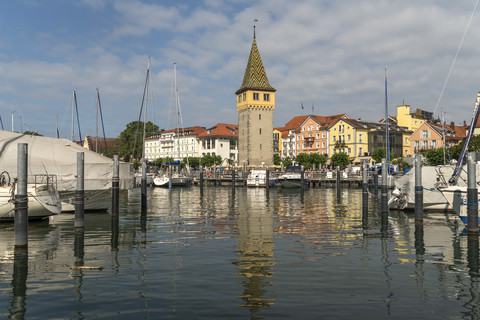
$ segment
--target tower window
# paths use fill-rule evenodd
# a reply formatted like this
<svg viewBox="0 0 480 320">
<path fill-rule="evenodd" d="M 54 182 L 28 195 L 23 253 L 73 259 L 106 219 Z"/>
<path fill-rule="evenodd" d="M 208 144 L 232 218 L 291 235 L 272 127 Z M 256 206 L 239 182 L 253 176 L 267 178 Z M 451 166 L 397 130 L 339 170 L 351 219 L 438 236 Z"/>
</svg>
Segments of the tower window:
<svg viewBox="0 0 480 320">
<path fill-rule="evenodd" d="M 239 103 L 243 101 L 242 100 L 241 97 L 242 99 L 241 95 L 238 95 L 238 101 Z"/>
<path fill-rule="evenodd" d="M 259 132 L 259 134 L 262 134 L 262 129 L 260 127 Z"/>
<path fill-rule="evenodd" d="M 259 120 L 261 120 L 261 114 L 259 114 Z"/>
<path fill-rule="evenodd" d="M 264 93 L 264 101 L 270 101 L 270 94 L 268 93 Z"/>
<path fill-rule="evenodd" d="M 247 100 L 246 99 L 246 93 L 243 93 L 243 101 Z"/>
<path fill-rule="evenodd" d="M 253 100 L 258 101 L 259 99 L 259 93 L 253 93 Z"/>
</svg>

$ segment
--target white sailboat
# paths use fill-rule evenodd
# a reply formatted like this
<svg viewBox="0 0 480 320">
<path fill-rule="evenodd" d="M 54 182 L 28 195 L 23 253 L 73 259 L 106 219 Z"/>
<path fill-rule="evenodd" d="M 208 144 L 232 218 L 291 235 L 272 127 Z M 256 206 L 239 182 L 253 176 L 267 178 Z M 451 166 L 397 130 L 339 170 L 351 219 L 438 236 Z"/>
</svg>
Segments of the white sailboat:
<svg viewBox="0 0 480 320">
<path fill-rule="evenodd" d="M 176 135 L 178 155 L 179 159 L 172 163 L 167 163 L 169 170 L 163 174 L 156 175 L 153 181 L 154 185 L 160 187 L 173 187 L 186 186 L 191 183 L 191 179 L 185 175 L 179 172 L 180 158 L 180 136 L 184 136 L 183 127 L 183 121 L 181 118 L 181 113 L 179 97 L 176 78 L 176 62 L 174 62 L 174 83 L 175 97 L 176 119 Z M 180 123 L 182 127 L 182 131 L 180 134 Z M 177 168 L 177 172 L 174 172 L 173 168 Z"/>
<path fill-rule="evenodd" d="M 38 174 L 33 177 L 33 181 L 27 183 L 28 209 L 28 220 L 47 218 L 49 216 L 59 214 L 61 211 L 62 206 L 56 187 L 56 176 L 48 175 L 42 175 Z M 16 185 L 15 180 L 11 180 L 10 176 L 7 171 L 0 173 L 0 221 L 5 222 L 9 222 L 14 220 L 15 212 L 15 199 Z"/>
</svg>

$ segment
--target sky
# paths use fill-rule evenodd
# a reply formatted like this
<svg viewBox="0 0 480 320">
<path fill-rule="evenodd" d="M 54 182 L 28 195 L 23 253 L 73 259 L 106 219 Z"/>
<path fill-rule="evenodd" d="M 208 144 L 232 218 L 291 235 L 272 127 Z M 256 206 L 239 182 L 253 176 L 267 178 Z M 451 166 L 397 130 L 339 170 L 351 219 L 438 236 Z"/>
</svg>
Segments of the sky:
<svg viewBox="0 0 480 320">
<path fill-rule="evenodd" d="M 72 123 L 72 91 L 76 90 L 79 119 L 75 118 L 74 139 L 78 139 L 78 120 L 82 135 L 96 136 L 96 91 L 98 87 L 106 137 L 118 137 L 127 124 L 139 118 L 149 56 L 150 72 L 145 118 L 164 129 L 176 128 L 174 93 L 174 61 L 183 127 L 196 126 L 210 127 L 218 123 L 236 124 L 238 120 L 235 91 L 240 88 L 252 43 L 254 23 L 257 43 L 270 84 L 276 89 L 276 105 L 274 113 L 274 127 L 281 127 L 294 116 L 312 114 L 325 116 L 344 113 L 355 119 L 377 121 L 385 117 L 385 69 L 388 76 L 388 114 L 396 116 L 396 105 L 409 104 L 413 110 L 420 108 L 457 124 L 470 123 L 480 82 L 480 26 L 479 0 L 295 0 L 176 0 L 150 1 L 144 0 L 17 0 L 0 2 L 0 116 L 5 130 L 16 131 L 36 131 L 47 136 L 56 136 L 57 121 L 61 138 L 71 138 Z M 101 122 L 98 131 L 101 137 Z"/>
</svg>

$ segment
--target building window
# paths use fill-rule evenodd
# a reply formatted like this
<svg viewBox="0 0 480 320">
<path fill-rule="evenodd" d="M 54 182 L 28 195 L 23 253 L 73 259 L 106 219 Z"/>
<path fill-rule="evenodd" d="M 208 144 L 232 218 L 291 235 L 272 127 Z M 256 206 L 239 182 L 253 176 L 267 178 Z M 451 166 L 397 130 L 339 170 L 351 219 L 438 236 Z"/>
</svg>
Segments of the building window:
<svg viewBox="0 0 480 320">
<path fill-rule="evenodd" d="M 259 132 L 259 134 L 262 134 L 262 129 L 260 127 Z"/>
<path fill-rule="evenodd" d="M 361 134 L 359 134 L 359 143 L 362 143 L 363 137 L 363 135 Z"/>
<path fill-rule="evenodd" d="M 325 138 L 326 137 L 326 133 L 324 132 L 322 132 L 322 138 Z"/>
<path fill-rule="evenodd" d="M 317 131 L 316 136 L 317 140 L 320 136 L 320 135 Z"/>
<path fill-rule="evenodd" d="M 259 93 L 253 93 L 253 100 L 258 101 L 259 99 Z"/>
<path fill-rule="evenodd" d="M 246 93 L 243 93 L 243 101 L 247 100 L 246 99 Z"/>
<path fill-rule="evenodd" d="M 351 148 L 348 148 L 348 154 L 352 153 L 351 152 Z"/>
<path fill-rule="evenodd" d="M 259 114 L 259 120 L 261 120 L 261 114 Z"/>
<path fill-rule="evenodd" d="M 420 133 L 420 138 L 422 139 L 426 139 L 430 138 L 430 130 L 422 130 Z"/>
<path fill-rule="evenodd" d="M 332 141 L 335 142 L 336 140 L 336 136 L 332 136 Z"/>
<path fill-rule="evenodd" d="M 318 141 L 316 144 L 316 148 L 319 148 L 320 147 L 320 143 Z"/>
<path fill-rule="evenodd" d="M 350 134 L 348 134 L 347 137 L 347 141 L 350 141 Z"/>
<path fill-rule="evenodd" d="M 262 150 L 262 144 L 259 145 L 260 150 Z"/>
<path fill-rule="evenodd" d="M 238 101 L 239 103 L 242 102 L 241 95 L 238 95 Z"/>
<path fill-rule="evenodd" d="M 264 101 L 270 101 L 270 97 L 269 93 L 264 93 Z"/>
<path fill-rule="evenodd" d="M 324 140 L 322 143 L 322 148 L 325 148 L 325 144 L 326 145 Z"/>
<path fill-rule="evenodd" d="M 363 150 L 360 146 L 359 151 L 358 157 L 359 156 L 363 156 L 363 151 L 362 153 Z"/>
</svg>

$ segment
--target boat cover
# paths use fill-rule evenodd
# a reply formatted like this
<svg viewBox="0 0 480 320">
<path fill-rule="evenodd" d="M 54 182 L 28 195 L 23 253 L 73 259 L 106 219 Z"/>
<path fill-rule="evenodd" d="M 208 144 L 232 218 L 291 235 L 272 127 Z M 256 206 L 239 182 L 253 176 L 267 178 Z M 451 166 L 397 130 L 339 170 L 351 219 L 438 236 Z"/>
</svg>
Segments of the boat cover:
<svg viewBox="0 0 480 320">
<path fill-rule="evenodd" d="M 77 152 L 84 152 L 84 190 L 94 190 L 107 189 L 111 187 L 113 174 L 113 160 L 86 149 L 78 144 L 66 139 L 59 139 L 50 137 L 27 135 L 0 130 L 0 171 L 7 171 L 13 179 L 17 174 L 17 151 L 18 143 L 28 143 L 28 175 L 32 176 L 35 174 L 50 174 L 57 175 L 57 189 L 59 192 L 64 191 L 72 191 L 76 189 L 77 157 Z M 133 187 L 134 177 L 134 169 L 130 163 L 120 162 L 119 170 L 120 180 L 120 189 L 128 189 Z"/>
</svg>

